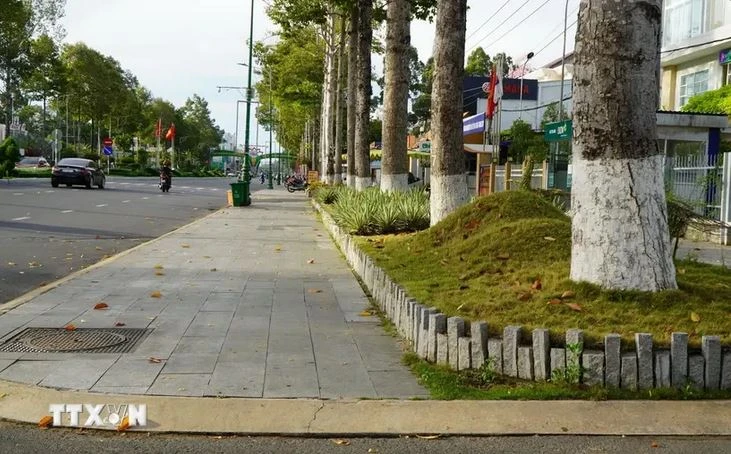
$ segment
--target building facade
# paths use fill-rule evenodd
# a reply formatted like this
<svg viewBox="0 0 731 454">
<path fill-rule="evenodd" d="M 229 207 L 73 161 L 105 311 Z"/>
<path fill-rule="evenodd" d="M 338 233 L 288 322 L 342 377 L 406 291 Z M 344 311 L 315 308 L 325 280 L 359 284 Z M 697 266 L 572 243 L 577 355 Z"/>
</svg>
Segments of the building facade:
<svg viewBox="0 0 731 454">
<path fill-rule="evenodd" d="M 727 0 L 663 0 L 663 27 L 661 61 L 662 70 L 661 89 L 661 110 L 679 110 L 694 95 L 719 88 L 731 82 L 729 67 L 731 63 L 731 3 Z"/>
</svg>

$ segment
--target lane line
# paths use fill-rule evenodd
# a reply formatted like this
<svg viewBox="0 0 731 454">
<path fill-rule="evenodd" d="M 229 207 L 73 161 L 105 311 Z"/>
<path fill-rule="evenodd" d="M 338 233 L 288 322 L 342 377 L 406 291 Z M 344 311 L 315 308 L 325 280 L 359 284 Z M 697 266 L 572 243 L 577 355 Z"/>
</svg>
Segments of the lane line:
<svg viewBox="0 0 731 454">
<path fill-rule="evenodd" d="M 13 218 L 12 221 L 19 221 L 23 220 L 32 219 L 28 216 L 24 216 L 24 217 Z"/>
<path fill-rule="evenodd" d="M 23 193 L 13 193 L 13 195 L 17 196 L 21 196 L 25 194 Z"/>
<path fill-rule="evenodd" d="M 70 213 L 74 211 L 75 210 L 63 210 L 60 212 L 65 213 Z"/>
<path fill-rule="evenodd" d="M 96 205 L 96 207 L 104 207 L 109 205 L 107 204 L 100 204 Z"/>
<path fill-rule="evenodd" d="M 126 200 L 122 201 L 122 203 L 128 203 L 131 201 L 129 200 Z"/>
</svg>

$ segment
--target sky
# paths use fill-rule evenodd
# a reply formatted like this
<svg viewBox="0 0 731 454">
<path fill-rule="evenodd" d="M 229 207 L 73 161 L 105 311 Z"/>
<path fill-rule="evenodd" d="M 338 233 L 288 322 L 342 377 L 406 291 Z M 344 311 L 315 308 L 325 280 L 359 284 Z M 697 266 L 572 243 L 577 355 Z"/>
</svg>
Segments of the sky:
<svg viewBox="0 0 731 454">
<path fill-rule="evenodd" d="M 246 85 L 246 68 L 236 64 L 248 61 L 248 44 L 251 2 L 243 0 L 67 0 L 63 22 L 67 33 L 64 42 L 70 43 L 83 42 L 98 51 L 115 59 L 157 97 L 165 98 L 179 108 L 195 93 L 208 100 L 212 116 L 217 125 L 229 133 L 234 133 L 236 126 L 236 101 L 244 98 L 244 90 L 216 88 L 220 86 L 242 87 Z M 514 63 L 521 65 L 530 51 L 536 53 L 527 66 L 537 68 L 562 56 L 564 9 L 568 3 L 567 53 L 573 49 L 579 0 L 468 0 L 466 55 L 481 46 L 489 56 L 502 51 L 513 57 Z M 254 0 L 253 41 L 276 42 L 276 28 L 266 15 L 266 0 Z M 411 40 L 424 62 L 431 56 L 434 42 L 434 24 L 418 21 L 411 24 Z M 257 126 L 252 114 L 250 143 L 256 143 L 256 132 L 258 128 L 258 145 L 266 145 L 269 134 Z M 243 144 L 245 109 L 241 103 L 238 126 L 239 145 Z M 376 71 L 381 73 L 383 56 L 373 55 L 372 62 Z M 385 29 L 376 32 L 377 36 L 385 37 Z"/>
</svg>

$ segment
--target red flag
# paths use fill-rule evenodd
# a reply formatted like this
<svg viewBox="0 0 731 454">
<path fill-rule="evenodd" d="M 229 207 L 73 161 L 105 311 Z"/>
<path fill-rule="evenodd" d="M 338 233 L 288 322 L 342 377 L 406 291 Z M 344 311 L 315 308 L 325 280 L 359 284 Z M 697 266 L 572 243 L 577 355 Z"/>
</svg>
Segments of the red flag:
<svg viewBox="0 0 731 454">
<path fill-rule="evenodd" d="M 155 137 L 157 138 L 161 137 L 162 127 L 161 118 L 159 118 L 156 126 L 155 133 Z"/>
<path fill-rule="evenodd" d="M 175 127 L 174 123 L 171 123 L 171 125 L 166 134 L 165 137 L 166 140 L 171 140 L 174 138 L 175 134 Z"/>
<path fill-rule="evenodd" d="M 487 107 L 486 115 L 489 120 L 493 118 L 497 102 L 496 103 L 496 98 L 495 93 L 498 82 L 496 67 L 494 65 L 489 82 L 489 89 Z"/>
</svg>

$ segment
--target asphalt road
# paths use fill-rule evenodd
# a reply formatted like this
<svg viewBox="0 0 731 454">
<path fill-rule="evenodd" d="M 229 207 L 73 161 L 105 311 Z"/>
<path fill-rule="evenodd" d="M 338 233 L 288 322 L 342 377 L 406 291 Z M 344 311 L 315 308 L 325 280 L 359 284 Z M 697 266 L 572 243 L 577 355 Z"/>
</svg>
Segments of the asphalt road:
<svg viewBox="0 0 731 454">
<path fill-rule="evenodd" d="M 23 454 L 28 453 L 131 453 L 273 453 L 321 454 L 364 453 L 388 454 L 393 453 L 447 453 L 452 454 L 497 453 L 646 453 L 679 454 L 683 453 L 710 454 L 731 452 L 731 440 L 727 437 L 681 437 L 557 436 L 484 437 L 441 437 L 347 438 L 260 437 L 203 435 L 123 433 L 67 429 L 40 429 L 33 426 L 0 421 L 0 452 Z"/>
<path fill-rule="evenodd" d="M 180 227 L 227 205 L 226 193 L 232 178 L 174 178 L 171 192 L 163 194 L 157 187 L 158 177 L 141 177 L 129 178 L 108 176 L 106 189 L 85 189 L 81 187 L 66 187 L 52 188 L 49 179 L 24 179 L 0 180 L 0 303 L 4 303 L 33 289 L 44 285 L 103 259 Z M 251 190 L 264 187 L 254 182 Z"/>
</svg>

